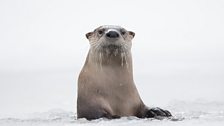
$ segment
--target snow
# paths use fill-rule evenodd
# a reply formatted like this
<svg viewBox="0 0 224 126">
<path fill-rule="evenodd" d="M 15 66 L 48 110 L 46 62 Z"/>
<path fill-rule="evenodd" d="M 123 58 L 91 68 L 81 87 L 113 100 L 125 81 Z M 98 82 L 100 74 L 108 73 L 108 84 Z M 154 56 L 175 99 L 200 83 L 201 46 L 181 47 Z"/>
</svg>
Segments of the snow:
<svg viewBox="0 0 224 126">
<path fill-rule="evenodd" d="M 197 101 L 192 102 L 178 101 L 174 101 L 168 105 L 170 106 L 165 107 L 173 113 L 174 117 L 170 119 L 164 119 L 160 120 L 156 119 L 141 119 L 134 117 L 123 117 L 120 119 L 109 120 L 107 119 L 99 119 L 91 121 L 84 119 L 76 119 L 76 114 L 72 112 L 67 111 L 60 109 L 55 109 L 40 113 L 40 112 L 25 115 L 23 118 L 17 118 L 9 117 L 0 119 L 0 125 L 5 126 L 27 126 L 31 125 L 36 126 L 46 126 L 44 125 L 53 126 L 58 126 L 62 125 L 67 126 L 73 125 L 92 126 L 98 125 L 117 126 L 127 126 L 131 125 L 142 126 L 154 125 L 167 126 L 186 126 L 190 125 L 199 126 L 222 126 L 224 123 L 224 103 L 215 102 Z"/>
</svg>

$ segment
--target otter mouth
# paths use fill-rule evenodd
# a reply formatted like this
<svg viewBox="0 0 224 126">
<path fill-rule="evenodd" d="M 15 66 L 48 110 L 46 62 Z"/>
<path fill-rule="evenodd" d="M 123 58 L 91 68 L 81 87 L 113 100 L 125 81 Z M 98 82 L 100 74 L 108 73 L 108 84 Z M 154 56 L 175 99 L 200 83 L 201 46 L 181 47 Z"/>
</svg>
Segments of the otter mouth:
<svg viewBox="0 0 224 126">
<path fill-rule="evenodd" d="M 121 45 L 111 44 L 107 45 L 102 46 L 102 51 L 106 52 L 106 54 L 117 54 L 125 52 L 125 51 Z"/>
<path fill-rule="evenodd" d="M 121 45 L 109 44 L 110 45 L 105 45 L 101 47 L 105 50 L 110 50 L 110 52 L 117 51 L 118 50 L 122 50 L 122 49 Z"/>
<path fill-rule="evenodd" d="M 121 49 L 121 46 L 120 45 L 110 44 L 108 45 L 104 45 L 103 48 L 105 49 L 114 50 Z"/>
</svg>

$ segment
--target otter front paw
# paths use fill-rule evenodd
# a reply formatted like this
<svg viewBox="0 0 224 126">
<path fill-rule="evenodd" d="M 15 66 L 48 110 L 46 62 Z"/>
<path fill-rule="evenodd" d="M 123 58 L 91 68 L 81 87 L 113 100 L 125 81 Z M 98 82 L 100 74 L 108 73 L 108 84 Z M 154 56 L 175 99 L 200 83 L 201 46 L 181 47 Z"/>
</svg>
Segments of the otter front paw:
<svg viewBox="0 0 224 126">
<path fill-rule="evenodd" d="M 154 107 L 156 108 L 151 108 L 147 110 L 146 115 L 147 118 L 151 118 L 162 117 L 171 117 L 172 116 L 170 112 L 168 110 L 164 110 L 158 107 Z"/>
</svg>

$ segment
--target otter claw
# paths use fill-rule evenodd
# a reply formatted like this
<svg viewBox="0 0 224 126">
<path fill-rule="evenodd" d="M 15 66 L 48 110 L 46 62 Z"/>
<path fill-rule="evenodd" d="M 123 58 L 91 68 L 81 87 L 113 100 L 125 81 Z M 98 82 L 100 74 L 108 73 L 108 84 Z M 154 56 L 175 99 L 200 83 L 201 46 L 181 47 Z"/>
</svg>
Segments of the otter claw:
<svg viewBox="0 0 224 126">
<path fill-rule="evenodd" d="M 147 111 L 146 116 L 148 118 L 154 118 L 159 116 L 162 117 L 171 117 L 172 116 L 170 112 L 166 110 L 164 110 L 160 108 L 156 107 L 157 108 L 152 108 Z"/>
</svg>

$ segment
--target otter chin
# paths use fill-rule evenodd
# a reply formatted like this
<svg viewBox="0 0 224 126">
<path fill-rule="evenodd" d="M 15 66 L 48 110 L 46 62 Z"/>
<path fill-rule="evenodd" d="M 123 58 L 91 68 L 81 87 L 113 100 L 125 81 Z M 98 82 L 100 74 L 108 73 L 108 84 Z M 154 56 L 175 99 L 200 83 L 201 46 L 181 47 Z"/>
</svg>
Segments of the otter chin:
<svg viewBox="0 0 224 126">
<path fill-rule="evenodd" d="M 78 82 L 77 114 L 78 118 L 85 118 L 89 120 L 101 118 L 109 118 L 107 119 L 119 118 L 125 116 L 135 116 L 141 118 L 147 118 L 170 117 L 172 116 L 170 112 L 157 107 L 153 108 L 147 107 L 141 99 L 134 82 L 133 76 L 132 63 L 132 57 L 131 52 L 132 40 L 135 35 L 135 33 L 119 26 L 109 25 L 105 25 L 97 28 L 93 31 L 86 34 L 86 38 L 88 39 L 90 44 L 90 48 L 84 65 L 79 75 Z"/>
</svg>

